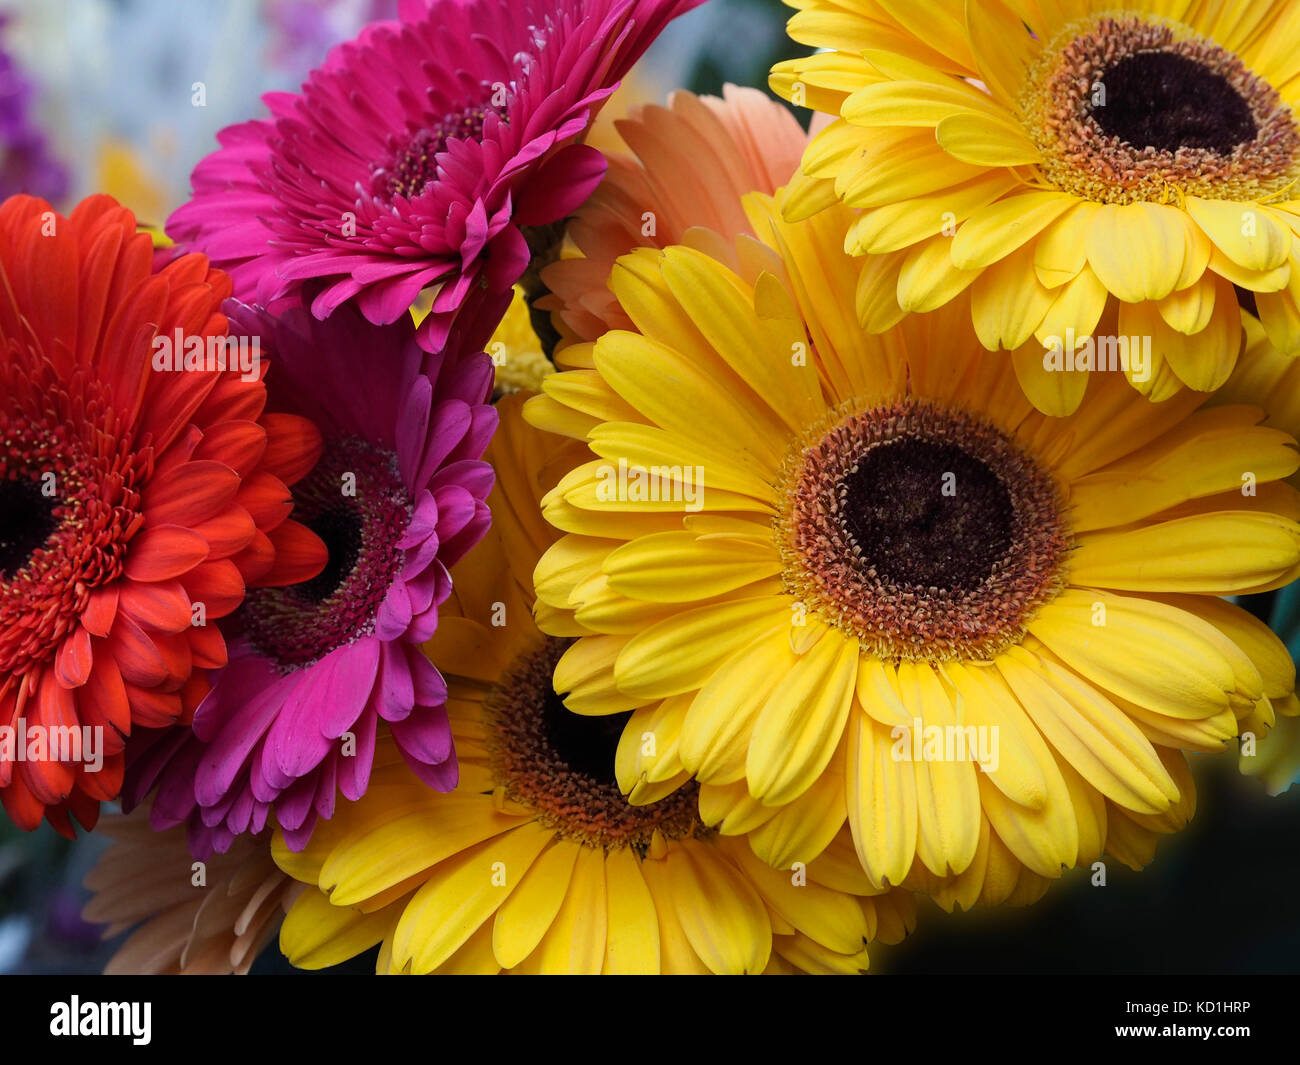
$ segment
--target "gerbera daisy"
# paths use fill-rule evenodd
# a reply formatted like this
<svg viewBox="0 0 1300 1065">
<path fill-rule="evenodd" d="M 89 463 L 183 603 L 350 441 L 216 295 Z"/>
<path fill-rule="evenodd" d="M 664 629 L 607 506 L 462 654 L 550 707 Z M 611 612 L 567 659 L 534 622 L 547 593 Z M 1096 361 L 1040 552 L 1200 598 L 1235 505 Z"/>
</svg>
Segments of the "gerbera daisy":
<svg viewBox="0 0 1300 1065">
<path fill-rule="evenodd" d="M 157 832 L 149 825 L 147 810 L 143 807 L 128 816 L 114 815 L 101 820 L 98 830 L 113 840 L 86 878 L 85 886 L 95 893 L 83 911 L 84 920 L 104 925 L 105 940 L 132 931 L 105 966 L 105 974 L 244 974 L 277 933 L 290 898 L 302 889 L 278 869 L 271 857 L 269 834 L 239 838 L 227 853 L 200 863 L 193 863 L 183 828 Z"/>
<path fill-rule="evenodd" d="M 247 589 L 308 579 L 325 563 L 322 543 L 289 517 L 289 488 L 312 466 L 321 442 L 311 423 L 300 416 L 263 414 L 266 392 L 250 343 L 237 342 L 220 310 L 230 282 L 199 255 L 183 255 L 155 271 L 150 237 L 136 232 L 134 216 L 108 197 L 91 197 L 64 218 L 40 200 L 20 195 L 0 205 L 0 646 L 0 801 L 16 824 L 32 830 L 45 814 L 60 832 L 72 836 L 70 815 L 93 827 L 99 802 L 116 798 L 122 783 L 124 738 L 134 730 L 187 720 L 205 689 L 205 672 L 226 664 L 226 645 L 215 621 L 237 608 Z"/>
<path fill-rule="evenodd" d="M 563 219 L 586 198 L 604 171 L 600 152 L 575 142 L 619 80 L 670 20 L 697 0 L 409 0 L 400 21 L 373 23 L 354 41 L 336 47 L 297 93 L 265 96 L 272 117 L 227 128 L 218 136 L 223 147 L 199 164 L 193 175 L 194 198 L 169 219 L 168 234 L 205 252 L 231 272 L 239 298 L 267 305 L 303 282 L 314 282 L 313 313 L 322 318 L 354 298 L 370 322 L 389 323 L 404 315 L 422 289 L 433 288 L 432 311 L 420 327 L 426 348 L 440 350 L 460 306 L 473 294 L 500 312 L 531 257 L 530 244 L 549 244 L 545 228 Z M 492 312 L 474 316 L 491 328 Z"/>
<path fill-rule="evenodd" d="M 605 284 L 616 258 L 636 248 L 705 241 L 707 249 L 738 267 L 732 237 L 752 233 L 740 199 L 750 191 L 772 193 L 792 177 L 808 138 L 789 111 L 758 90 L 727 85 L 722 99 L 679 91 L 670 95 L 667 106 L 645 105 L 614 124 L 624 146 L 619 154 L 607 153 L 609 169 L 603 181 L 568 225 L 563 258 L 541 271 L 542 282 L 553 294 L 538 301 L 537 307 L 554 311 L 554 324 L 565 342 L 591 341 L 610 328 L 628 328 L 628 321 Z"/>
<path fill-rule="evenodd" d="M 1039 409 L 1061 415 L 1077 408 L 1088 376 L 1070 346 L 1107 329 L 1100 323 L 1108 302 L 1118 307 L 1117 335 L 1150 337 L 1155 366 L 1130 375 L 1136 388 L 1159 401 L 1185 386 L 1210 391 L 1224 382 L 1242 345 L 1235 285 L 1254 294 L 1265 329 L 1287 354 L 1300 353 L 1300 199 L 1300 131 L 1294 110 L 1300 91 L 1293 41 L 1300 30 L 1300 3 L 1290 0 L 1228 5 L 1200 0 L 922 0 L 904 5 L 866 0 L 796 0 L 790 36 L 830 51 L 776 65 L 770 83 L 782 96 L 840 117 L 810 144 L 785 209 L 790 219 L 802 218 L 837 200 L 861 210 L 845 236 L 848 251 L 876 254 L 863 287 L 885 292 L 858 305 L 868 330 L 888 329 L 905 311 L 928 311 L 962 295 L 984 347 L 1012 349 L 1020 381 Z M 1043 361 L 1047 345 L 1067 368 Z"/>
<path fill-rule="evenodd" d="M 1291 693 L 1295 674 L 1277 640 L 1218 595 L 1281 586 L 1300 572 L 1300 498 L 1282 480 L 1300 465 L 1292 436 L 1256 425 L 1262 412 L 1244 405 L 1200 412 L 1194 391 L 1152 406 L 1116 374 L 1093 374 L 1086 403 L 1069 419 L 1046 418 L 1026 402 L 1005 359 L 985 355 L 960 307 L 909 317 L 881 337 L 867 334 L 843 311 L 859 272 L 839 246 L 849 212 L 839 207 L 799 224 L 781 221 L 778 200 L 750 197 L 755 232 L 771 234 L 772 248 L 752 249 L 742 276 L 693 248 L 639 251 L 619 260 L 608 283 L 635 327 L 567 350 L 584 368 L 548 377 L 528 416 L 588 442 L 598 458 L 576 465 L 545 498 L 544 515 L 565 534 L 542 558 L 535 576 L 544 631 L 577 639 L 556 666 L 555 687 L 578 714 L 607 715 L 663 699 L 653 719 L 639 710 L 625 730 L 625 745 L 650 732 L 671 763 L 650 780 L 682 771 L 698 779 L 705 820 L 747 831 L 794 803 L 830 837 L 845 816 L 871 882 L 901 884 L 914 864 L 941 878 L 973 868 L 991 837 L 1037 875 L 1055 877 L 1123 817 L 1150 826 L 1182 819 L 1188 799 L 1182 750 L 1221 750 L 1244 714 Z M 641 783 L 641 768 L 631 756 L 618 764 L 625 792 Z"/>
<path fill-rule="evenodd" d="M 532 566 L 553 535 L 540 516 L 537 499 L 580 446 L 527 429 L 519 416 L 522 395 L 501 401 L 502 426 L 488 453 L 501 478 L 490 501 L 495 520 L 487 539 L 454 570 L 455 590 L 428 651 L 448 674 L 450 720 L 463 770 L 457 792 L 439 796 L 413 775 L 381 737 L 372 786 L 359 802 L 343 805 L 298 854 L 276 839 L 273 854 L 285 871 L 312 886 L 291 908 L 280 943 L 291 962 L 311 969 L 334 964 L 381 942 L 378 972 L 728 973 L 774 971 L 854 972 L 866 967 L 865 941 L 875 936 L 896 941 L 912 923 L 911 895 L 872 889 L 855 865 L 847 838 L 801 870 L 775 870 L 758 861 L 744 841 L 709 832 L 698 820 L 694 787 L 683 788 L 662 802 L 638 807 L 626 803 L 612 777 L 620 721 L 570 714 L 551 690 L 551 671 L 566 641 L 543 637 L 530 616 Z"/>
<path fill-rule="evenodd" d="M 318 817 L 330 817 L 337 792 L 355 800 L 367 786 L 379 720 L 387 721 L 397 746 L 423 784 L 446 791 L 457 783 L 456 761 L 444 708 L 445 684 L 418 648 L 438 627 L 438 610 L 451 588 L 447 570 L 487 529 L 491 468 L 479 459 L 498 419 L 487 402 L 492 380 L 491 362 L 483 353 L 423 356 L 409 315 L 390 327 L 371 326 L 351 307 L 320 323 L 300 309 L 275 317 L 240 306 L 231 316 L 275 354 L 279 380 L 272 401 L 313 417 L 325 436 L 322 459 L 294 491 L 297 513 L 329 548 L 329 564 L 311 582 L 252 594 L 236 618 L 229 663 L 195 714 L 193 729 L 159 732 L 132 744 L 127 799 L 136 803 L 158 784 L 152 819 L 157 829 L 188 821 L 195 855 L 225 850 L 236 834 L 262 831 L 272 808 L 294 847 L 305 841 Z M 383 360 L 389 371 L 373 373 L 371 360 Z"/>
</svg>

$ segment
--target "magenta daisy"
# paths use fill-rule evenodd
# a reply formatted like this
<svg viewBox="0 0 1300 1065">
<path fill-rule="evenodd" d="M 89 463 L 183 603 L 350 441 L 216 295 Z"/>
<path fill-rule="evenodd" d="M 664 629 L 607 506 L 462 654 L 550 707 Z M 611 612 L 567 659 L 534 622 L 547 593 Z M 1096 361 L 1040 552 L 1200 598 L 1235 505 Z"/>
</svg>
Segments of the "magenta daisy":
<svg viewBox="0 0 1300 1065">
<path fill-rule="evenodd" d="M 195 856 L 225 851 L 236 835 L 263 830 L 272 811 L 293 847 L 305 845 L 318 817 L 331 817 L 337 792 L 358 799 L 368 784 L 378 723 L 383 718 L 411 768 L 433 789 L 451 790 L 458 774 L 445 707 L 446 686 L 418 647 L 436 631 L 439 606 L 452 590 L 447 570 L 487 531 L 492 470 L 480 457 L 498 421 L 489 404 L 493 368 L 487 355 L 452 351 L 426 357 L 417 344 L 411 319 L 386 327 L 371 326 L 352 307 L 341 310 L 325 326 L 298 308 L 276 318 L 237 304 L 228 317 L 272 353 L 277 371 L 272 401 L 315 420 L 324 437 L 324 452 L 315 469 L 294 488 L 295 518 L 316 532 L 329 548 L 329 562 L 319 576 L 295 586 L 254 590 L 233 620 L 229 663 L 195 713 L 193 728 L 151 732 L 129 744 L 126 797 L 130 806 L 158 787 L 151 820 L 159 830 L 187 821 Z M 393 372 L 367 372 L 373 359 L 383 359 Z"/>
<path fill-rule="evenodd" d="M 167 234 L 204 252 L 231 275 L 240 299 L 269 306 L 299 285 L 309 282 L 312 312 L 321 319 L 352 299 L 372 323 L 396 322 L 423 289 L 433 288 L 432 311 L 421 325 L 420 338 L 427 350 L 441 350 L 458 311 L 472 294 L 503 308 L 535 252 L 554 243 L 548 227 L 576 209 L 600 181 L 606 165 L 598 150 L 576 143 L 597 109 L 669 20 L 701 0 L 405 0 L 400 20 L 371 25 L 355 40 L 336 47 L 297 93 L 267 94 L 271 117 L 230 127 L 218 134 L 222 147 L 199 164 L 192 177 L 194 198 L 169 218 Z"/>
</svg>

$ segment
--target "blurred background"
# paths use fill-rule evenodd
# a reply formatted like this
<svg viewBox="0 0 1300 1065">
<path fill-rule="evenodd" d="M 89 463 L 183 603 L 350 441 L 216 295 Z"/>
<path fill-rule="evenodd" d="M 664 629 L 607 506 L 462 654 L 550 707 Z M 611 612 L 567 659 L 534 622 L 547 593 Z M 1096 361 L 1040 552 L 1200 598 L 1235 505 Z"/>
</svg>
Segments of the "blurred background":
<svg viewBox="0 0 1300 1065">
<path fill-rule="evenodd" d="M 188 174 L 223 126 L 266 114 L 260 94 L 296 88 L 332 45 L 353 36 L 365 22 L 395 15 L 395 0 L 0 0 L 0 198 L 26 191 L 65 209 L 92 192 L 108 192 L 135 211 L 140 221 L 159 225 L 188 195 Z M 901 973 L 1220 973 L 1300 971 L 1300 910 L 1293 901 L 1300 876 L 1300 787 L 1289 790 L 1293 769 L 1275 766 L 1264 778 L 1242 777 L 1232 754 L 1195 760 L 1200 789 L 1197 814 L 1188 830 L 1161 842 L 1154 862 L 1139 875 L 1109 861 L 1106 887 L 1092 887 L 1086 871 L 1078 870 L 1031 908 L 946 916 L 931 904 L 922 904 L 919 931 L 897 949 L 872 948 L 874 970 Z M 97 972 L 116 947 L 79 918 L 86 894 L 80 883 L 107 841 L 91 835 L 69 843 L 47 827 L 23 834 L 0 815 L 0 973 Z M 612 110 L 660 100 L 675 86 L 716 94 L 726 82 L 764 87 L 772 62 L 806 52 L 783 35 L 788 10 L 775 0 L 712 0 L 673 24 L 633 73 Z M 1289 588 L 1285 594 L 1253 597 L 1245 606 L 1273 623 L 1295 653 L 1300 649 L 1300 606 Z M 263 973 L 292 971 L 272 945 L 252 970 Z M 362 957 L 346 970 L 367 972 L 374 960 Z"/>
</svg>

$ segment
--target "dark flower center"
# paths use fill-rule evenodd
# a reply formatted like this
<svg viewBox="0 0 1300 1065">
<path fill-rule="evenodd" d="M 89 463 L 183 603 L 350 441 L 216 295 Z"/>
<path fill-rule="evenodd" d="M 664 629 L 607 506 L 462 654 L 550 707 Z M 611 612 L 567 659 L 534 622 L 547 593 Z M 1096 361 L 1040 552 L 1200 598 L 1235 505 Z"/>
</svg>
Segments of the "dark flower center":
<svg viewBox="0 0 1300 1065">
<path fill-rule="evenodd" d="M 1063 27 L 1028 69 L 1018 103 L 1025 128 L 1043 155 L 1038 168 L 1049 185 L 1098 203 L 1181 203 L 1185 196 L 1262 202 L 1293 187 L 1300 173 L 1300 130 L 1290 107 L 1271 83 L 1247 67 L 1240 56 L 1185 26 L 1157 16 L 1121 12 L 1091 16 Z"/>
<path fill-rule="evenodd" d="M 0 578 L 10 578 L 25 566 L 34 552 L 46 542 L 58 526 L 56 511 L 58 500 L 43 493 L 39 484 L 27 479 L 0 480 Z"/>
<path fill-rule="evenodd" d="M 373 632 L 375 615 L 393 582 L 399 579 L 406 552 L 397 546 L 409 523 L 411 501 L 397 469 L 395 456 L 358 439 L 330 440 L 314 471 L 294 487 L 295 518 L 320 536 L 328 550 L 328 560 L 320 575 L 294 586 L 251 589 L 238 616 L 253 645 L 287 671 L 315 662 L 338 646 Z"/>
<path fill-rule="evenodd" d="M 1152 51 L 1126 55 L 1106 69 L 1100 80 L 1105 90 L 1105 106 L 1092 106 L 1091 115 L 1104 132 L 1140 149 L 1147 146 L 1163 151 L 1175 152 L 1182 148 L 1208 149 L 1223 154 L 1254 140 L 1259 131 L 1248 103 L 1223 75 L 1186 56 L 1164 51 Z"/>
<path fill-rule="evenodd" d="M 970 590 L 983 583 L 1011 544 L 1013 511 L 1009 492 L 985 464 L 953 445 L 908 438 L 873 447 L 840 483 L 844 525 L 881 576 L 895 582 L 950 589 Z"/>
<path fill-rule="evenodd" d="M 630 712 L 605 716 L 579 715 L 567 709 L 560 695 L 548 688 L 541 711 L 546 724 L 546 742 L 555 754 L 571 771 L 585 776 L 596 786 L 617 786 L 615 771 L 615 758 L 623 726 L 631 716 Z"/>
<path fill-rule="evenodd" d="M 1056 487 L 1050 475 L 998 428 L 965 412 L 903 398 L 896 402 L 864 409 L 855 402 L 846 403 L 795 443 L 782 471 L 785 507 L 774 521 L 787 590 L 810 611 L 858 639 L 863 650 L 888 659 L 937 660 L 952 658 L 985 659 L 1023 637 L 1025 621 L 1060 588 L 1070 540 Z"/>
<path fill-rule="evenodd" d="M 563 836 L 606 847 L 632 846 L 644 851 L 657 830 L 670 840 L 689 837 L 706 831 L 696 815 L 698 787 L 690 783 L 656 803 L 637 807 L 629 804 L 616 782 L 615 760 L 620 738 L 631 713 L 602 716 L 578 715 L 568 709 L 552 687 L 553 669 L 570 641 L 550 637 L 539 649 L 520 655 L 485 701 L 495 772 L 512 800 L 537 810 L 541 822 Z"/>
<path fill-rule="evenodd" d="M 305 600 L 319 604 L 333 594 L 356 567 L 362 548 L 363 530 L 361 516 L 354 507 L 340 503 L 340 505 L 321 511 L 308 523 L 308 527 L 319 536 L 326 546 L 328 557 L 326 565 L 316 577 L 297 586 L 296 593 Z"/>
</svg>

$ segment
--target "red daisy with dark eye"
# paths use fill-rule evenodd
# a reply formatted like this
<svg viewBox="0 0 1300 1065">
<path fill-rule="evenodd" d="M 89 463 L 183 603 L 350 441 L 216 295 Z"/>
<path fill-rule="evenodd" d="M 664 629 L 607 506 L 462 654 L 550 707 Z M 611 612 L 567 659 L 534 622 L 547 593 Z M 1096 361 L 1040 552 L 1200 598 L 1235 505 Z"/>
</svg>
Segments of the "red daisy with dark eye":
<svg viewBox="0 0 1300 1065">
<path fill-rule="evenodd" d="M 101 802 L 116 798 L 122 786 L 124 738 L 135 728 L 187 721 L 207 688 L 206 672 L 226 664 L 226 646 L 214 621 L 236 610 L 249 587 L 286 585 L 314 577 L 327 557 L 320 538 L 292 519 L 289 486 L 307 474 L 321 452 L 320 434 L 306 417 L 265 413 L 264 367 L 255 343 L 231 337 L 221 308 L 231 282 L 199 254 L 155 264 L 151 238 L 138 232 L 133 215 L 107 196 L 90 197 L 65 218 L 41 200 L 19 195 L 0 205 L 0 802 L 17 825 L 31 830 L 46 816 L 59 831 L 72 836 L 72 817 L 92 828 Z"/>
</svg>

